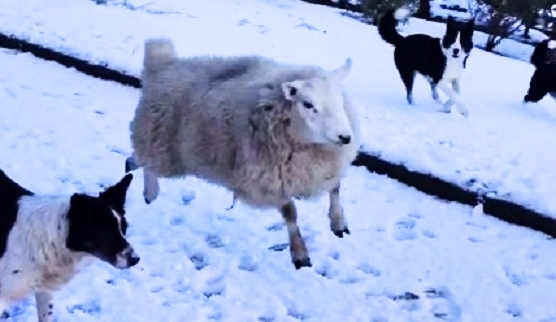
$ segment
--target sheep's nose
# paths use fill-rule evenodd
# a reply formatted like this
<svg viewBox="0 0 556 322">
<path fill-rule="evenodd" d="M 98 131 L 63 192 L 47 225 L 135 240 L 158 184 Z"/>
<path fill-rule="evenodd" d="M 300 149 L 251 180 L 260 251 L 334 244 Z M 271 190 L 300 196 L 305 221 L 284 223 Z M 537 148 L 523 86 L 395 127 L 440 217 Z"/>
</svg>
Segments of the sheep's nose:
<svg viewBox="0 0 556 322">
<path fill-rule="evenodd" d="M 351 136 L 347 135 L 348 136 L 344 135 L 339 135 L 338 137 L 341 143 L 346 145 L 350 143 L 351 139 Z"/>
</svg>

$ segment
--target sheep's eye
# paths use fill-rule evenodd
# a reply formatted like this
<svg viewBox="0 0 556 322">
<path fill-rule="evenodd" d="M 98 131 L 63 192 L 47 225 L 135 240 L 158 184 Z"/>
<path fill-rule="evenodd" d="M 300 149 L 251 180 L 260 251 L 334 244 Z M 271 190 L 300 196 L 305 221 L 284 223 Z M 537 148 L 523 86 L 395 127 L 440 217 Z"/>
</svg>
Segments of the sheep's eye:
<svg viewBox="0 0 556 322">
<path fill-rule="evenodd" d="M 309 109 L 313 109 L 314 107 L 314 105 L 309 102 L 305 101 L 304 100 L 303 104 L 305 108 Z"/>
</svg>

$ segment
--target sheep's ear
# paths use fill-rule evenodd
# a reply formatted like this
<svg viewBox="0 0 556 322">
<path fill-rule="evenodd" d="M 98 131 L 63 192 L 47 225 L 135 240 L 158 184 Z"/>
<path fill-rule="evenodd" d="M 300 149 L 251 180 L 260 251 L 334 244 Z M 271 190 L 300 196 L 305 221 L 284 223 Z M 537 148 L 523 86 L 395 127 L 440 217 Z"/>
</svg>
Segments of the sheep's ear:
<svg viewBox="0 0 556 322">
<path fill-rule="evenodd" d="M 334 70 L 329 72 L 329 78 L 337 82 L 341 82 L 349 73 L 350 72 L 352 63 L 351 58 L 347 58 L 344 64 L 340 67 Z"/>
<path fill-rule="evenodd" d="M 281 83 L 281 85 L 284 96 L 286 99 L 292 101 L 298 93 L 300 89 L 301 85 L 301 81 L 297 80 L 294 81 Z"/>
</svg>

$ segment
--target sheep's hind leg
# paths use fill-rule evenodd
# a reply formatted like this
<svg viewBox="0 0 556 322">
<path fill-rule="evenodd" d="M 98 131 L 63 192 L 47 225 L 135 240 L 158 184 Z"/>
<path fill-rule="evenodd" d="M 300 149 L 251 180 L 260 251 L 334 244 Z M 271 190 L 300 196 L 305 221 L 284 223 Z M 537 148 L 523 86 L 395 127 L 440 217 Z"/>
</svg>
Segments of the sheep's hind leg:
<svg viewBox="0 0 556 322">
<path fill-rule="evenodd" d="M 290 249 L 292 261 L 296 269 L 300 269 L 302 267 L 311 267 L 312 265 L 310 259 L 308 255 L 308 251 L 304 240 L 300 233 L 299 228 L 297 224 L 297 211 L 294 203 L 295 202 L 291 201 L 280 208 L 281 213 L 284 219 L 288 230 Z"/>
<path fill-rule="evenodd" d="M 156 175 L 145 167 L 143 169 L 144 182 L 144 186 L 143 193 L 145 203 L 148 204 L 152 203 L 158 196 L 160 190 L 158 180 Z"/>
<path fill-rule="evenodd" d="M 350 234 L 346 220 L 344 216 L 344 212 L 340 200 L 340 185 L 331 190 L 329 196 L 330 202 L 329 211 L 328 215 L 330 219 L 330 224 L 331 230 L 334 234 L 340 238 L 343 238 L 343 233 Z"/>
</svg>

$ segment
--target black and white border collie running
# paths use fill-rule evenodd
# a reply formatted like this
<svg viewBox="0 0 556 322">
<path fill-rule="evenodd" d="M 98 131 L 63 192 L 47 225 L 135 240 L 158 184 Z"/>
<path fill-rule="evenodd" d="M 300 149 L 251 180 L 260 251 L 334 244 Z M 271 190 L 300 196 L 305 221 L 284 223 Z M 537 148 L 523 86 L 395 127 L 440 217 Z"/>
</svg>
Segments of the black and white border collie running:
<svg viewBox="0 0 556 322">
<path fill-rule="evenodd" d="M 452 104 L 456 106 L 462 115 L 467 116 L 468 110 L 460 98 L 460 78 L 473 46 L 474 20 L 470 18 L 469 22 L 459 22 L 450 16 L 447 21 L 446 32 L 442 39 L 423 34 L 415 34 L 405 37 L 399 34 L 396 28 L 399 21 L 407 18 L 410 12 L 407 8 L 401 8 L 388 11 L 379 22 L 378 31 L 383 40 L 395 46 L 394 55 L 395 63 L 406 89 L 408 103 L 413 104 L 412 90 L 416 73 L 423 75 L 430 84 L 433 99 L 438 103 L 443 105 L 442 112 L 450 112 Z M 438 87 L 450 97 L 446 103 L 442 104 L 437 89 Z"/>
<path fill-rule="evenodd" d="M 529 88 L 527 94 L 524 96 L 523 103 L 537 103 L 548 94 L 552 96 L 556 101 L 556 30 L 552 37 L 536 45 L 534 50 L 530 58 L 530 62 L 535 66 L 535 70 L 531 78 Z"/>
<path fill-rule="evenodd" d="M 128 174 L 122 178 L 120 182 L 108 188 L 97 197 L 77 193 L 59 196 L 39 196 L 20 186 L 0 170 L 0 315 L 12 304 L 34 294 L 39 322 L 54 322 L 52 298 L 52 293 L 63 286 L 77 274 L 79 269 L 96 257 L 120 269 L 130 268 L 138 263 L 140 259 L 126 239 L 127 223 L 124 209 L 127 191 L 133 176 Z"/>
</svg>

